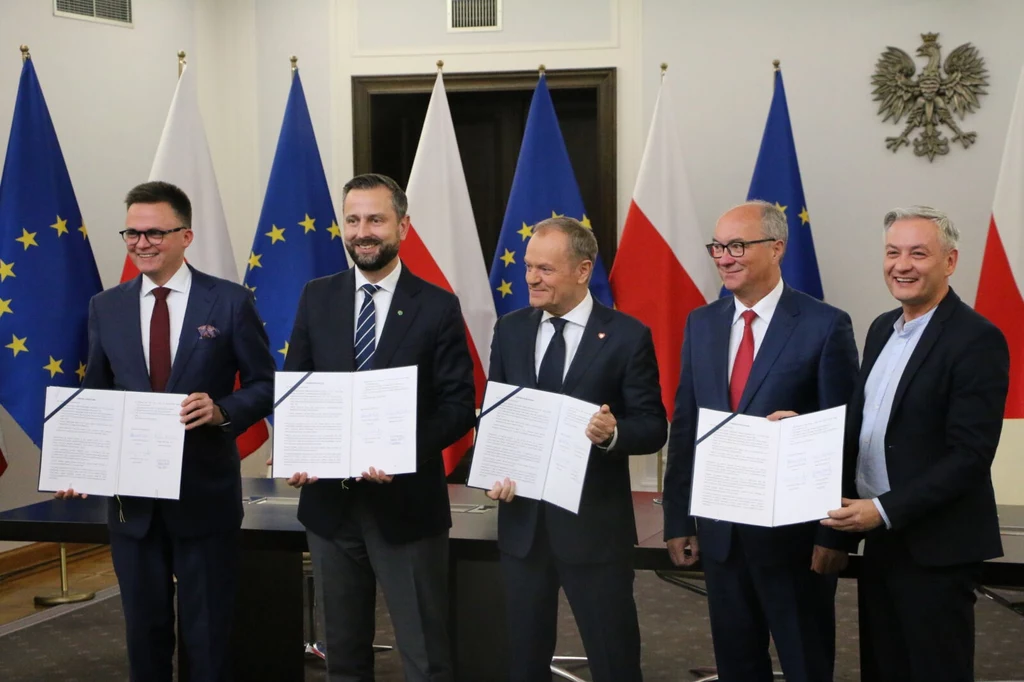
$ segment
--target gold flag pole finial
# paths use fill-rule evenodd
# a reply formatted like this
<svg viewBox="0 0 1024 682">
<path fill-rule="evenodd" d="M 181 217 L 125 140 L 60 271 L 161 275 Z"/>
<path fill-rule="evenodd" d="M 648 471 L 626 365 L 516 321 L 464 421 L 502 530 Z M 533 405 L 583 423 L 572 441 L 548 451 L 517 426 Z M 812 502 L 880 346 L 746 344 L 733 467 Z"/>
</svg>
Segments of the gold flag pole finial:
<svg viewBox="0 0 1024 682">
<path fill-rule="evenodd" d="M 661 80 L 664 80 L 668 67 L 668 63 L 663 61 L 660 65 L 660 74 Z"/>
<path fill-rule="evenodd" d="M 24 62 L 30 59 L 29 47 L 23 44 L 20 47 L 22 57 L 22 61 Z"/>
<path fill-rule="evenodd" d="M 540 64 L 538 68 L 539 73 L 542 77 L 546 72 L 546 67 L 544 64 Z"/>
<path fill-rule="evenodd" d="M 177 54 L 178 60 L 178 74 L 179 79 L 185 67 L 186 63 L 186 52 L 183 50 L 179 50 Z"/>
<path fill-rule="evenodd" d="M 295 55 L 290 56 L 291 72 L 293 75 L 297 72 L 297 68 L 298 57 Z"/>
<path fill-rule="evenodd" d="M 436 67 L 439 72 L 443 70 L 444 64 L 443 60 L 438 59 L 436 63 Z"/>
<path fill-rule="evenodd" d="M 777 73 L 780 69 L 780 60 L 776 59 L 774 59 L 772 63 L 773 63 L 773 71 Z"/>
</svg>

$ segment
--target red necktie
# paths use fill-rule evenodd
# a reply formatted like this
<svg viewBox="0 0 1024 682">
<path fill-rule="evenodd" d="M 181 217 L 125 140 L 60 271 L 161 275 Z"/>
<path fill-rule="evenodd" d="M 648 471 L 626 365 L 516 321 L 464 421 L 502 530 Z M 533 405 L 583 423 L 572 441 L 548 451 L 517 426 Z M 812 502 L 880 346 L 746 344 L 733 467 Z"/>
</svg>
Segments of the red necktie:
<svg viewBox="0 0 1024 682">
<path fill-rule="evenodd" d="M 169 312 L 166 298 L 171 290 L 165 287 L 159 287 L 152 290 L 155 301 L 150 324 L 149 351 L 151 388 L 155 392 L 163 392 L 165 388 L 171 372 L 170 332 Z"/>
<path fill-rule="evenodd" d="M 746 310 L 741 314 L 744 321 L 744 330 L 734 362 L 729 388 L 731 410 L 736 411 L 738 407 L 753 364 L 754 356 L 754 342 L 752 322 L 758 315 L 752 310 Z"/>
</svg>

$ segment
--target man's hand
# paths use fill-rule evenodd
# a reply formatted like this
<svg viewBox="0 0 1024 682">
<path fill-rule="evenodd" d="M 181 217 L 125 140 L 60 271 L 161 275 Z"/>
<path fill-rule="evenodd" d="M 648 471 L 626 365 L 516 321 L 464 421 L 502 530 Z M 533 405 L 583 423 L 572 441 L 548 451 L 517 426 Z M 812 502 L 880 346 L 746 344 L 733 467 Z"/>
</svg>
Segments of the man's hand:
<svg viewBox="0 0 1024 682">
<path fill-rule="evenodd" d="M 811 570 L 816 573 L 823 574 L 835 574 L 840 572 L 847 567 L 849 560 L 849 555 L 847 551 L 833 549 L 815 545 L 813 549 L 811 565 Z"/>
<path fill-rule="evenodd" d="M 504 502 L 510 502 L 514 499 L 516 486 L 515 482 L 506 477 L 503 481 L 496 481 L 490 490 L 486 492 L 487 497 L 493 500 Z"/>
<path fill-rule="evenodd" d="M 667 548 L 673 565 L 687 567 L 696 564 L 699 559 L 699 549 L 698 538 L 695 536 L 687 536 L 685 537 L 673 538 L 667 541 Z"/>
<path fill-rule="evenodd" d="M 842 508 L 828 512 L 829 518 L 821 520 L 822 525 L 838 530 L 850 532 L 867 532 L 881 526 L 884 522 L 877 508 L 871 499 L 855 499 L 841 498 Z"/>
<path fill-rule="evenodd" d="M 370 467 L 368 472 L 362 472 L 361 476 L 356 478 L 357 482 L 365 479 L 378 484 L 390 483 L 393 480 L 393 476 L 386 475 L 384 471 L 373 468 L 375 467 Z"/>
<path fill-rule="evenodd" d="M 617 422 L 608 405 L 604 404 L 597 413 L 593 415 L 586 429 L 586 435 L 591 442 L 596 445 L 600 445 L 611 439 L 614 434 Z"/>
<path fill-rule="evenodd" d="M 89 496 L 85 494 L 76 493 L 73 489 L 69 488 L 70 489 L 57 491 L 53 494 L 56 499 L 69 499 L 78 498 L 85 499 Z"/>
<path fill-rule="evenodd" d="M 299 489 L 305 485 L 314 483 L 318 481 L 318 478 L 314 476 L 310 476 L 305 472 L 296 472 L 287 481 L 288 485 Z M 271 464 L 272 460 L 267 461 L 268 466 Z"/>
<path fill-rule="evenodd" d="M 783 410 L 779 410 L 781 411 L 776 411 L 766 417 L 770 421 L 778 421 L 785 418 L 791 417 L 798 416 L 798 412 Z"/>
<path fill-rule="evenodd" d="M 220 410 L 214 403 L 207 393 L 192 393 L 181 403 L 182 409 L 180 413 L 182 423 L 186 425 L 186 431 L 207 424 L 214 426 L 222 424 L 223 420 Z"/>
</svg>

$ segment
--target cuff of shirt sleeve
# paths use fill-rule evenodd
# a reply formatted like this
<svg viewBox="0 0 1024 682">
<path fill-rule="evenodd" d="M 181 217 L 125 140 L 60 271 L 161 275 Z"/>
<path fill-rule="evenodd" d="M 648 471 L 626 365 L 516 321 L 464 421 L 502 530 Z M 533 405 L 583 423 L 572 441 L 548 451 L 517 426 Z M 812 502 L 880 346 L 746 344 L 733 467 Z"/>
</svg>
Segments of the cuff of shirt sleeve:
<svg viewBox="0 0 1024 682">
<path fill-rule="evenodd" d="M 618 433 L 617 426 L 615 426 L 613 431 L 613 435 L 610 441 L 607 445 L 597 445 L 598 448 L 608 451 L 614 448 L 617 442 Z"/>
<path fill-rule="evenodd" d="M 872 499 L 872 501 L 882 518 L 884 522 L 887 529 L 891 529 L 892 525 L 878 497 Z"/>
</svg>

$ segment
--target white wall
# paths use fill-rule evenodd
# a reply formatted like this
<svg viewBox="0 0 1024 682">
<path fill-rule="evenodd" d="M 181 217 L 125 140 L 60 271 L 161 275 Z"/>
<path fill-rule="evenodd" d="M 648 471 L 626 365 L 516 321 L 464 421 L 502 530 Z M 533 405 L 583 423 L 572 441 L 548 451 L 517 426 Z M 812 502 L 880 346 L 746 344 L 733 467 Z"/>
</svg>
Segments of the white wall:
<svg viewBox="0 0 1024 682">
<path fill-rule="evenodd" d="M 0 7 L 0 89 L 0 139 L 7 138 L 20 65 L 17 45 L 29 43 L 90 233 L 104 284 L 117 282 L 124 250 L 115 233 L 123 219 L 123 192 L 147 176 L 174 87 L 177 49 L 186 49 L 199 74 L 201 104 L 241 275 L 265 190 L 290 82 L 288 56 L 297 55 L 314 128 L 335 201 L 352 171 L 351 76 L 434 72 L 436 59 L 444 59 L 446 73 L 512 70 L 611 67 L 618 69 L 618 205 L 620 226 L 631 195 L 658 86 L 659 63 L 668 61 L 682 110 L 683 143 L 702 229 L 709 234 L 719 213 L 745 197 L 771 97 L 771 59 L 781 58 L 803 178 L 827 299 L 853 315 L 859 341 L 874 315 L 893 306 L 879 273 L 879 222 L 885 210 L 897 204 L 932 203 L 949 211 L 964 235 L 955 287 L 968 302 L 973 301 L 990 205 L 1015 84 L 1024 56 L 1024 46 L 1015 33 L 1024 23 L 1024 4 L 1014 0 L 874 0 L 761 2 L 757 0 L 525 0 L 506 2 L 503 32 L 446 33 L 443 0 L 137 0 L 132 30 L 53 17 L 49 0 L 11 0 Z M 875 61 L 887 44 L 913 53 L 925 31 L 938 31 L 945 54 L 966 40 L 977 44 L 990 70 L 990 93 L 964 125 L 979 132 L 977 144 L 968 151 L 957 148 L 931 164 L 904 149 L 894 156 L 883 141 L 899 129 L 877 118 L 869 87 Z M 1015 423 L 995 464 L 1001 500 L 1024 503 L 1024 463 L 1016 453 L 1024 442 L 1024 426 Z M 31 461 L 30 474 L 13 469 L 0 480 L 0 509 L 32 486 L 36 454 L 26 454 L 8 419 L 3 423 L 14 459 Z M 654 461 L 634 461 L 634 484 L 654 485 Z M 254 473 L 257 459 L 249 458 L 246 469 Z"/>
</svg>

